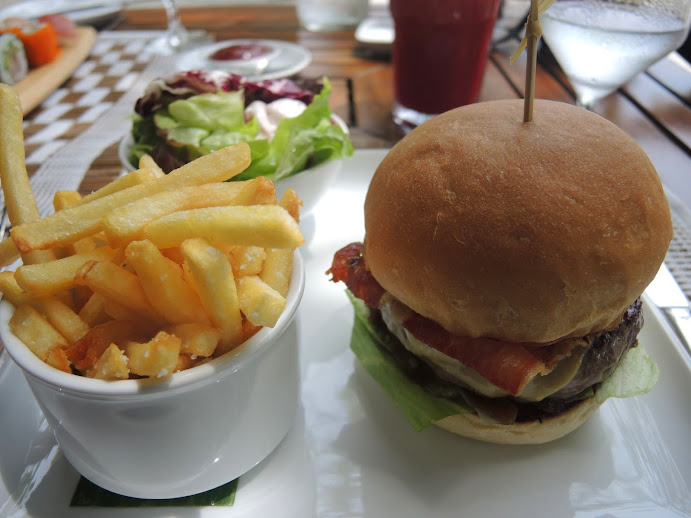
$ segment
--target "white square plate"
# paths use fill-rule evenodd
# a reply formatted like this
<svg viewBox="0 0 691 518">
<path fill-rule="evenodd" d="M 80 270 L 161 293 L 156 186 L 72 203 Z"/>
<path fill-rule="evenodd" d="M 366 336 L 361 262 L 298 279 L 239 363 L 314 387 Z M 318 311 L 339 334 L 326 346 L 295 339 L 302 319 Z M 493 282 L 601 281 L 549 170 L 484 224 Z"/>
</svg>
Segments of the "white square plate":
<svg viewBox="0 0 691 518">
<path fill-rule="evenodd" d="M 258 518 L 359 517 L 378 518 L 539 516 L 562 517 L 677 517 L 691 514 L 691 404 L 691 362 L 659 311 L 646 300 L 645 325 L 639 340 L 657 361 L 661 372 L 660 382 L 650 394 L 637 398 L 607 401 L 593 418 L 571 435 L 543 446 L 498 446 L 464 439 L 435 428 L 415 433 L 387 396 L 359 366 L 349 348 L 353 315 L 342 285 L 330 283 L 325 273 L 337 248 L 363 238 L 363 202 L 369 180 L 386 150 L 358 151 L 345 165 L 336 183 L 302 225 L 308 241 L 302 249 L 306 272 L 305 294 L 297 318 L 301 341 L 302 401 L 294 426 L 276 452 L 241 479 L 233 507 L 177 508 L 69 508 L 69 504 L 78 476 L 61 454 L 18 369 L 9 362 L 0 368 L 0 517 L 105 517 Z"/>
</svg>

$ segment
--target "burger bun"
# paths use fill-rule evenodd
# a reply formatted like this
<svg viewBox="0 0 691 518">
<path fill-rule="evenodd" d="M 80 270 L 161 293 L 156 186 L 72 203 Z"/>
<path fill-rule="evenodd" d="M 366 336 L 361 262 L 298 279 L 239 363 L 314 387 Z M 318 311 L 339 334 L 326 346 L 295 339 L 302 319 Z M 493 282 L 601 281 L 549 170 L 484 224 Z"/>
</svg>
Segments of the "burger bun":
<svg viewBox="0 0 691 518">
<path fill-rule="evenodd" d="M 491 443 L 516 445 L 537 444 L 543 444 L 560 438 L 572 432 L 582 425 L 599 407 L 594 395 L 581 401 L 558 415 L 542 418 L 538 420 L 505 424 L 486 423 L 476 414 L 455 414 L 442 419 L 435 423 L 438 427 L 461 436 Z"/>
<path fill-rule="evenodd" d="M 420 125 L 391 149 L 374 174 L 365 200 L 365 263 L 381 286 L 416 312 L 442 325 L 449 332 L 462 336 L 495 338 L 508 341 L 546 343 L 605 329 L 640 295 L 653 278 L 664 258 L 673 232 L 668 204 L 655 168 L 639 145 L 612 123 L 590 111 L 564 103 L 536 99 L 533 122 L 522 122 L 523 100 L 512 100 L 478 103 L 451 110 Z"/>
</svg>

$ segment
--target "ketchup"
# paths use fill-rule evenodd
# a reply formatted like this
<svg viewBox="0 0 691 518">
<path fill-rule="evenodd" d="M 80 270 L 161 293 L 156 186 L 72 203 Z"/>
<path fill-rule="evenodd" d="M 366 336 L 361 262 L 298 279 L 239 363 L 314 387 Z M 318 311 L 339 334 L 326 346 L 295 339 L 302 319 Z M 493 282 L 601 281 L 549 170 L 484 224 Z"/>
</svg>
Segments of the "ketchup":
<svg viewBox="0 0 691 518">
<path fill-rule="evenodd" d="M 214 60 L 232 61 L 243 60 L 249 60 L 258 58 L 266 55 L 272 52 L 271 48 L 264 45 L 253 43 L 246 43 L 244 44 L 234 44 L 220 49 L 211 54 L 210 58 Z"/>
</svg>

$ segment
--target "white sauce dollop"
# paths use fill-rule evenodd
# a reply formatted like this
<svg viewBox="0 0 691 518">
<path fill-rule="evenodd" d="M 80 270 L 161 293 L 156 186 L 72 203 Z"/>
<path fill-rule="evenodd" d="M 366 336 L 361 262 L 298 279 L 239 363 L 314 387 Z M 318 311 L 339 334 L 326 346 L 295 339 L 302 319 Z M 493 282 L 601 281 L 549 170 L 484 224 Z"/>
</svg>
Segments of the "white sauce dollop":
<svg viewBox="0 0 691 518">
<path fill-rule="evenodd" d="M 244 112 L 246 121 L 252 118 L 257 118 L 260 128 L 259 136 L 271 140 L 275 134 L 279 123 L 282 119 L 295 117 L 301 114 L 306 108 L 306 103 L 296 99 L 284 98 L 286 99 L 279 99 L 268 104 L 262 101 L 254 101 L 246 107 Z"/>
</svg>

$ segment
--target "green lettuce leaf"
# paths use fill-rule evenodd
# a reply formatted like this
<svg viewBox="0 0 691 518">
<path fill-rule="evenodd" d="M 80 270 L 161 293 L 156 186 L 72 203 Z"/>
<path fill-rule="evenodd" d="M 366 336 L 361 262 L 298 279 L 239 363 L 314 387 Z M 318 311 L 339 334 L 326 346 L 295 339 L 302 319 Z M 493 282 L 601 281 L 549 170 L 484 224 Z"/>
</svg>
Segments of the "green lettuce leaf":
<svg viewBox="0 0 691 518">
<path fill-rule="evenodd" d="M 138 115 L 133 118 L 133 134 L 134 143 L 129 152 L 129 160 L 135 167 L 143 154 L 151 154 L 153 150 L 174 157 L 178 160 L 189 161 L 218 149 L 241 142 L 249 143 L 251 154 L 251 166 L 233 180 L 245 180 L 263 176 L 277 180 L 330 160 L 353 156 L 353 146 L 347 133 L 339 126 L 332 123 L 329 102 L 331 86 L 327 78 L 323 78 L 323 89 L 299 116 L 282 120 L 272 141 L 259 137 L 259 125 L 257 120 L 244 121 L 243 91 L 207 93 L 176 100 L 144 118 Z"/>
<path fill-rule="evenodd" d="M 232 92 L 207 93 L 192 96 L 186 99 L 180 99 L 168 104 L 168 112 L 180 125 L 205 129 L 210 131 L 217 130 L 232 130 L 244 126 L 244 109 L 243 92 L 241 90 Z"/>
<path fill-rule="evenodd" d="M 286 177 L 329 160 L 350 157 L 353 153 L 353 145 L 348 136 L 341 127 L 332 123 L 329 102 L 331 86 L 327 78 L 323 78 L 323 87 L 320 93 L 315 96 L 312 103 L 298 116 L 281 120 L 266 154 L 258 160 L 253 160 L 250 165 L 237 179 L 250 179 L 261 175 L 276 180 Z"/>
<path fill-rule="evenodd" d="M 395 339 L 388 332 L 372 324 L 369 308 L 361 301 L 346 291 L 355 310 L 355 317 L 350 346 L 362 366 L 390 396 L 417 432 L 450 415 L 475 412 L 471 407 L 451 400 L 432 396 L 420 386 L 408 379 L 398 367 L 395 360 L 386 350 L 386 341 Z"/>
<path fill-rule="evenodd" d="M 155 144 L 160 140 L 156 133 L 156 127 L 152 117 L 148 117 L 144 118 L 136 114 L 133 117 L 132 133 L 134 142 L 133 146 L 129 150 L 128 159 L 132 165 L 136 167 L 139 162 L 140 157 L 145 154 L 150 154 Z"/>
<path fill-rule="evenodd" d="M 610 397 L 625 398 L 644 394 L 652 390 L 659 377 L 659 369 L 653 358 L 639 345 L 630 349 L 625 353 L 615 371 L 597 387 L 595 395 L 597 402 L 601 404 Z"/>
</svg>

